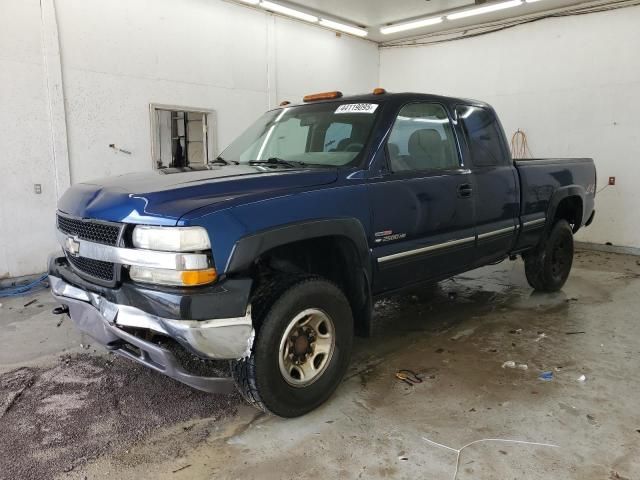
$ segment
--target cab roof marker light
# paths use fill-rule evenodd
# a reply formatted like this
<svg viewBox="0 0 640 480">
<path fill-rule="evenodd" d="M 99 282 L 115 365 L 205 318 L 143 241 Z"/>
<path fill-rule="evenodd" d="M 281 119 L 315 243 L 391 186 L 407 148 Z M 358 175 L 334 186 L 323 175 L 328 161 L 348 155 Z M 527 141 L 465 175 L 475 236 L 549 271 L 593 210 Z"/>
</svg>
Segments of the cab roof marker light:
<svg viewBox="0 0 640 480">
<path fill-rule="evenodd" d="M 391 34 L 432 25 L 438 24 L 443 21 L 443 17 L 432 17 L 430 18 L 422 19 L 408 22 L 390 25 L 380 28 L 380 33 L 385 34 Z"/>
<path fill-rule="evenodd" d="M 264 9 L 282 14 L 288 16 L 302 20 L 313 23 L 317 23 L 319 19 L 316 16 L 305 13 L 283 5 L 269 1 L 263 0 L 260 3 L 260 7 L 264 8 Z"/>
<path fill-rule="evenodd" d="M 325 92 L 307 95 L 303 97 L 303 102 L 308 102 L 320 100 L 334 99 L 343 97 L 342 92 L 338 91 L 332 91 L 330 92 Z"/>
<path fill-rule="evenodd" d="M 481 7 L 465 10 L 459 12 L 451 13 L 445 17 L 449 20 L 453 20 L 465 18 L 472 16 L 488 13 L 505 9 L 519 6 L 523 4 L 523 0 L 512 0 L 504 2 L 489 4 Z"/>
<path fill-rule="evenodd" d="M 357 36 L 364 37 L 368 35 L 368 31 L 366 29 L 360 28 L 353 26 L 344 24 L 327 19 L 321 18 L 319 23 L 323 26 Z"/>
</svg>

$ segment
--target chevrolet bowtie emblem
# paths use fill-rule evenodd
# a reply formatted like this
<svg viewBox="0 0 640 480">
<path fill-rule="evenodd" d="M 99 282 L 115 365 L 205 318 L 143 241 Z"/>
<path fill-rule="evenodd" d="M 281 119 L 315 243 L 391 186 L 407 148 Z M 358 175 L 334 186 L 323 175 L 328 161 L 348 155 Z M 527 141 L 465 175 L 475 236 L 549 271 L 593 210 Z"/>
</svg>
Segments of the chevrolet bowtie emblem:
<svg viewBox="0 0 640 480">
<path fill-rule="evenodd" d="M 68 237 L 65 239 L 64 246 L 66 251 L 71 255 L 75 257 L 79 255 L 80 251 L 80 244 L 77 238 L 78 237 Z"/>
</svg>

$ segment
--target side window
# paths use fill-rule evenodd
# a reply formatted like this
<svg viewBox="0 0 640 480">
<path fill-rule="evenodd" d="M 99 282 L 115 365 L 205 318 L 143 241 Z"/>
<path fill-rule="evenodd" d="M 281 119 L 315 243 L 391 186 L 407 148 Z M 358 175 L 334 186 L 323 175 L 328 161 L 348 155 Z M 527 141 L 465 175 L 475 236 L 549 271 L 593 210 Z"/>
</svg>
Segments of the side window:
<svg viewBox="0 0 640 480">
<path fill-rule="evenodd" d="M 351 138 L 352 130 L 353 128 L 351 123 L 342 123 L 334 122 L 327 128 L 323 145 L 323 151 L 326 152 L 340 151 L 341 143 L 343 144 Z"/>
<path fill-rule="evenodd" d="M 502 145 L 502 133 L 496 118 L 491 112 L 483 108 L 467 106 L 458 106 L 456 110 L 458 118 L 462 123 L 466 136 L 473 164 L 478 167 L 502 165 L 506 164 L 507 160 Z"/>
<path fill-rule="evenodd" d="M 387 144 L 391 169 L 393 172 L 459 168 L 459 162 L 454 135 L 447 113 L 441 105 L 428 103 L 415 103 L 404 106 L 399 112 L 389 137 Z"/>
</svg>

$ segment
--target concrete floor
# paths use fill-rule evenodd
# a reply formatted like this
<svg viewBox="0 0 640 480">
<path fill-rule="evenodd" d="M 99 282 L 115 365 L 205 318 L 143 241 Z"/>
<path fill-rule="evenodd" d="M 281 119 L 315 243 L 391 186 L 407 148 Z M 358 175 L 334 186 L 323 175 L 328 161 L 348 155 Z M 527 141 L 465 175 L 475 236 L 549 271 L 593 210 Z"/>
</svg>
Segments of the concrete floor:
<svg viewBox="0 0 640 480">
<path fill-rule="evenodd" d="M 206 396 L 122 360 L 85 347 L 92 342 L 77 335 L 67 320 L 57 327 L 58 319 L 48 313 L 53 304 L 46 293 L 36 294 L 37 303 L 24 307 L 31 297 L 0 301 L 0 409 L 0 478 L 161 478 L 182 479 L 207 478 L 410 478 L 453 479 L 458 449 L 474 440 L 494 438 L 553 444 L 559 447 L 493 442 L 477 443 L 461 451 L 458 479 L 640 479 L 640 384 L 637 379 L 640 363 L 640 269 L 638 257 L 580 251 L 567 286 L 559 294 L 534 294 L 526 284 L 521 261 L 506 262 L 462 275 L 433 287 L 391 297 L 377 303 L 373 338 L 357 340 L 350 373 L 331 400 L 318 410 L 300 419 L 286 420 L 262 415 L 244 405 L 237 396 Z M 405 367 L 421 373 L 425 382 L 411 387 L 395 378 L 394 372 Z M 543 381 L 538 378 L 542 371 L 553 371 L 553 381 Z M 501 367 L 507 361 L 528 365 L 526 369 Z"/>
</svg>

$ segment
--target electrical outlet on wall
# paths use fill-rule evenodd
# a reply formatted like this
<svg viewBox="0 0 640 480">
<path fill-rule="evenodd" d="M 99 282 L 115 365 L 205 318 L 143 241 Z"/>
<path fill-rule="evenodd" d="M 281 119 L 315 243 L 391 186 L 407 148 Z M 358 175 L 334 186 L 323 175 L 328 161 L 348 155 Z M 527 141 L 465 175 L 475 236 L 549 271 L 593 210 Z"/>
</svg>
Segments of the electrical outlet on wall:
<svg viewBox="0 0 640 480">
<path fill-rule="evenodd" d="M 612 185 L 611 186 L 615 185 L 616 181 L 616 177 L 614 176 L 610 176 L 609 178 L 608 185 Z"/>
</svg>

